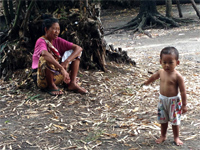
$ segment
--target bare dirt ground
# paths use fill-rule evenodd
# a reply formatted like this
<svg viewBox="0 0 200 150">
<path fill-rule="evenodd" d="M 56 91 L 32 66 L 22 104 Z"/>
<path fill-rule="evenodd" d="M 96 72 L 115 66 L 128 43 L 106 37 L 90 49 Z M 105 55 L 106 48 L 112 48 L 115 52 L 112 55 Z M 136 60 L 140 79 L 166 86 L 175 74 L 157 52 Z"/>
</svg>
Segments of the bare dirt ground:
<svg viewBox="0 0 200 150">
<path fill-rule="evenodd" d="M 37 89 L 34 84 L 27 84 L 26 80 L 22 83 L 18 77 L 8 82 L 1 80 L 0 91 L 0 149 L 7 150 L 7 149 L 40 150 L 48 150 L 83 149 L 88 150 L 92 149 L 127 150 L 151 149 L 164 150 L 199 150 L 200 132 L 200 103 L 199 99 L 200 83 L 200 69 L 199 65 L 200 47 L 200 24 L 199 21 L 186 26 L 167 30 L 161 29 L 157 29 L 149 30 L 153 37 L 151 39 L 141 34 L 132 34 L 131 31 L 120 31 L 116 33 L 105 37 L 108 43 L 128 51 L 129 56 L 138 63 L 136 67 L 112 62 L 108 63 L 108 72 L 80 70 L 79 75 L 81 79 L 80 84 L 91 92 L 86 95 L 81 95 L 76 93 L 68 92 L 61 86 L 65 92 L 64 96 L 57 97 L 53 97 L 48 94 Z M 170 127 L 168 131 L 168 139 L 163 143 L 159 145 L 153 141 L 160 136 L 160 125 L 156 122 L 157 110 L 157 99 L 159 91 L 159 83 L 156 82 L 149 86 L 140 87 L 141 83 L 146 79 L 154 72 L 160 68 L 159 61 L 159 53 L 162 48 L 170 45 L 175 46 L 180 52 L 180 57 L 181 64 L 176 68 L 184 77 L 187 90 L 188 102 L 188 113 L 183 115 L 180 132 L 180 136 L 185 145 L 178 147 L 173 144 L 173 135 Z M 134 18 L 133 10 L 122 10 L 102 12 L 102 22 L 106 31 L 111 27 L 122 24 L 130 20 L 130 12 Z M 190 5 L 184 5 L 184 12 L 191 17 L 198 19 Z M 28 70 L 20 70 L 25 76 Z M 160 8 L 161 13 L 164 10 Z M 17 76 L 17 72 L 13 76 Z"/>
</svg>

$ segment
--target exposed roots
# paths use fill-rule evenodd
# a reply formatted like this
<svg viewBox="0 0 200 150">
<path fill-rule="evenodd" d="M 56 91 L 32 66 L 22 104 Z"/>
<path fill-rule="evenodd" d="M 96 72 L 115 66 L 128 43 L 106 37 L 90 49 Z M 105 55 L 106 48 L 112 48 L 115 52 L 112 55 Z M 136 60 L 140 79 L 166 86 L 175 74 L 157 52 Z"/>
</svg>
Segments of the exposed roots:
<svg viewBox="0 0 200 150">
<path fill-rule="evenodd" d="M 152 36 L 147 32 L 144 30 L 147 28 L 163 27 L 166 28 L 174 27 L 178 27 L 179 25 L 180 19 L 178 22 L 177 20 L 173 18 L 169 18 L 162 15 L 158 13 L 145 13 L 141 14 L 137 14 L 139 15 L 132 20 L 126 24 L 122 26 L 114 28 L 113 29 L 113 30 L 105 34 L 105 35 L 109 35 L 119 30 L 132 30 L 134 34 L 137 31 L 146 35 L 150 37 Z"/>
<path fill-rule="evenodd" d="M 196 22 L 195 20 L 187 18 L 187 19 L 173 18 L 173 20 L 179 23 L 185 23 L 185 24 L 189 23 Z"/>
<path fill-rule="evenodd" d="M 141 20 L 137 17 L 135 18 L 131 21 L 126 24 L 119 27 L 115 27 L 111 29 L 114 29 L 108 33 L 104 34 L 105 36 L 108 35 L 109 35 L 115 32 L 116 31 L 123 29 L 131 29 L 133 27 L 138 25 L 138 21 Z"/>
</svg>

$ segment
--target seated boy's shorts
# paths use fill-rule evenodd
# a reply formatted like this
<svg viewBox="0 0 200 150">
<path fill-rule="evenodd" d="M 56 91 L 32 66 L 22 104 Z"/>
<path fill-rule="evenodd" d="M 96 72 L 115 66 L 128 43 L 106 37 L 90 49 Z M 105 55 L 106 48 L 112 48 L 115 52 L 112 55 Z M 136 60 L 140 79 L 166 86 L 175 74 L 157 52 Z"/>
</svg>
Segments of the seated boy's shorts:
<svg viewBox="0 0 200 150">
<path fill-rule="evenodd" d="M 180 99 L 179 96 L 169 97 L 164 96 L 160 94 L 159 98 L 158 109 L 158 121 L 160 124 L 169 122 L 170 121 L 172 125 L 180 125 L 181 119 L 181 108 L 182 104 Z"/>
</svg>

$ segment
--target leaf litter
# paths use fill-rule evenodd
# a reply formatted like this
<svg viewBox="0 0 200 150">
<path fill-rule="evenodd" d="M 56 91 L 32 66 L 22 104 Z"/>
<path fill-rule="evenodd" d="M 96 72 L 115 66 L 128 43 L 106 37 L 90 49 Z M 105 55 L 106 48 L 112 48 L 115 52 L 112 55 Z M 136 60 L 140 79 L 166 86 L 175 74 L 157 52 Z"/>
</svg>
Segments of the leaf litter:
<svg viewBox="0 0 200 150">
<path fill-rule="evenodd" d="M 192 149 L 195 142 L 197 146 L 200 139 L 200 118 L 199 114 L 200 108 L 199 94 L 200 88 L 200 82 L 199 63 L 188 59 L 183 55 L 181 58 L 181 63 L 177 68 L 184 77 L 187 90 L 188 104 L 188 112 L 182 116 L 182 123 L 180 127 L 180 136 L 185 144 L 181 147 L 173 146 L 173 134 L 171 128 L 169 128 L 168 135 L 168 139 L 160 145 L 154 143 L 155 139 L 159 137 L 160 133 L 160 124 L 157 123 L 157 106 L 159 90 L 159 82 L 157 81 L 149 86 L 140 86 L 149 76 L 160 68 L 159 61 L 159 51 L 155 51 L 151 48 L 146 47 L 142 51 L 134 50 L 131 56 L 137 63 L 136 67 L 129 65 L 121 64 L 117 64 L 113 62 L 108 63 L 108 72 L 79 70 L 80 85 L 89 90 L 89 94 L 83 95 L 66 91 L 64 87 L 60 87 L 64 90 L 64 95 L 57 97 L 53 97 L 37 89 L 34 84 L 27 89 L 25 88 L 19 89 L 18 79 L 14 79 L 8 82 L 0 80 L 1 84 L 0 89 L 0 149 L 50 149 L 54 150 L 75 149 L 83 149 L 87 150 L 96 149 L 125 149 L 129 150 L 146 149 Z M 168 29 L 164 32 L 170 32 Z"/>
<path fill-rule="evenodd" d="M 89 89 L 90 93 L 86 95 L 82 95 L 65 91 L 64 95 L 60 97 L 52 97 L 45 93 L 38 90 L 34 86 L 32 93 L 27 90 L 23 89 L 19 91 L 13 87 L 12 93 L 10 90 L 10 86 L 15 80 L 9 82 L 1 81 L 1 85 L 5 87 L 1 89 L 0 130 L 1 137 L 0 144 L 1 149 L 21 149 L 25 148 L 46 149 L 102 149 L 106 148 L 111 149 L 121 148 L 128 149 L 137 149 L 154 148 L 158 146 L 153 141 L 159 136 L 160 130 L 160 126 L 156 120 L 157 110 L 156 112 L 157 99 L 159 91 L 159 86 L 157 81 L 149 86 L 140 86 L 149 75 L 147 68 L 151 68 L 149 71 L 154 72 L 160 67 L 158 63 L 150 64 L 147 62 L 156 62 L 158 58 L 150 57 L 144 62 L 142 57 L 137 68 L 128 65 L 111 63 L 108 66 L 110 73 L 80 70 L 82 82 L 82 86 Z M 199 77 L 199 67 L 195 68 L 196 64 L 190 61 L 184 60 L 183 64 L 177 68 L 182 73 L 185 78 L 185 83 L 187 88 L 188 102 L 188 113 L 183 116 L 182 120 L 183 124 L 181 127 L 181 137 L 185 142 L 193 140 L 199 140 L 200 132 L 199 133 L 200 123 L 198 116 L 198 112 L 200 107 L 200 103 L 198 99 L 200 86 Z M 173 137 L 171 129 L 169 127 L 169 140 Z M 170 141 L 167 141 L 162 144 L 170 146 Z M 190 72 L 186 72 L 185 69 L 190 69 Z M 5 123 L 7 121 L 10 123 Z"/>
</svg>

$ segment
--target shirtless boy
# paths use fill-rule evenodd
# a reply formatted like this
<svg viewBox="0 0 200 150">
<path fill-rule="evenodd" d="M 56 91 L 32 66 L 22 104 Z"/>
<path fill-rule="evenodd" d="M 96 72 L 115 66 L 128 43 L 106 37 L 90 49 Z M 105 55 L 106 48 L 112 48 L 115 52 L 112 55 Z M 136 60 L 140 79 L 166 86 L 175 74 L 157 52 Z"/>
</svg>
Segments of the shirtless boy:
<svg viewBox="0 0 200 150">
<path fill-rule="evenodd" d="M 180 64 L 179 59 L 179 53 L 177 49 L 173 47 L 166 47 L 161 51 L 160 56 L 160 65 L 161 63 L 163 69 L 161 69 L 150 77 L 148 80 L 144 82 L 144 85 L 148 85 L 156 80 L 160 78 L 160 93 L 158 107 L 158 121 L 161 125 L 161 134 L 160 138 L 155 141 L 159 144 L 166 140 L 167 129 L 168 127 L 168 122 L 170 121 L 172 125 L 172 128 L 174 137 L 174 141 L 177 145 L 181 145 L 184 143 L 180 140 L 179 135 L 179 127 L 181 119 L 181 113 L 185 113 L 187 112 L 186 101 L 186 92 L 183 78 L 179 72 L 175 70 L 175 67 Z M 180 90 L 181 100 L 178 95 L 178 94 Z"/>
</svg>

